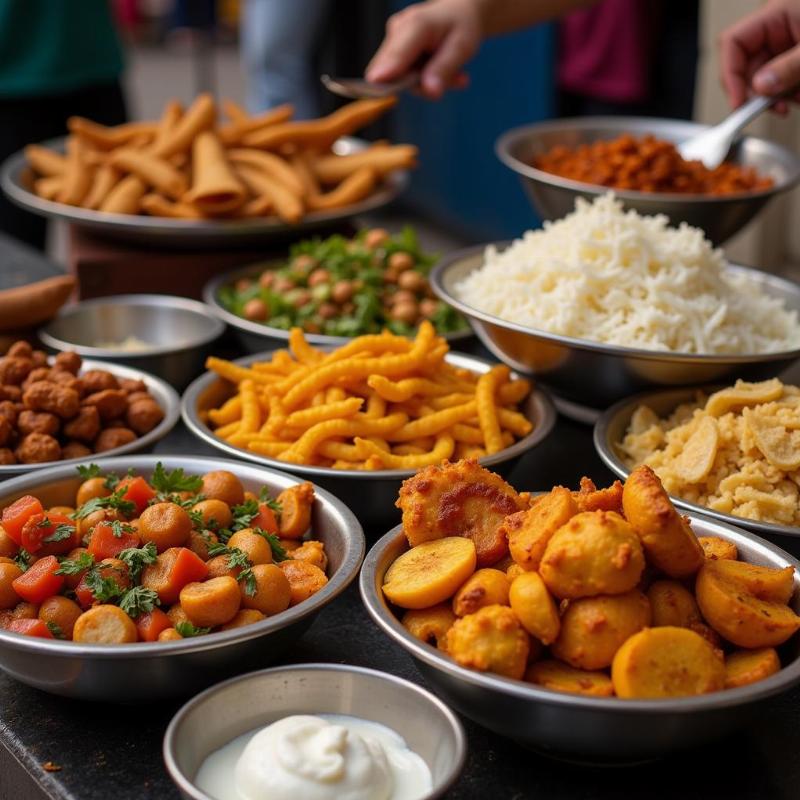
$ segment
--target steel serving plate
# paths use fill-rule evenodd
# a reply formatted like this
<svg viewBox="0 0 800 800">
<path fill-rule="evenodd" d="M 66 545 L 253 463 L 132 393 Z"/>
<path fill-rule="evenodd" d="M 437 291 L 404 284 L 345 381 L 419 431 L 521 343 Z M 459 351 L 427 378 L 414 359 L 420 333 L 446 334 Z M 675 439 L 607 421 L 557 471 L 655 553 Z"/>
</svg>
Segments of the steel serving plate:
<svg viewBox="0 0 800 800">
<path fill-rule="evenodd" d="M 216 276 L 206 284 L 203 290 L 203 300 L 214 315 L 233 329 L 237 338 L 244 349 L 251 353 L 261 352 L 288 340 L 290 331 L 245 319 L 228 310 L 219 299 L 220 289 L 242 278 L 252 278 L 269 268 L 277 269 L 284 265 L 283 260 L 250 265 Z M 336 347 L 347 343 L 354 338 L 321 334 L 305 333 L 305 338 L 311 345 L 318 346 Z M 438 334 L 450 343 L 473 337 L 473 331 L 469 327 L 462 331 L 442 334 Z"/>
<path fill-rule="evenodd" d="M 82 301 L 68 306 L 38 331 L 39 338 L 47 348 L 59 351 L 74 351 L 83 357 L 118 363 L 148 371 L 164 379 L 177 389 L 182 389 L 202 371 L 210 345 L 224 333 L 225 326 L 200 302 L 180 297 L 154 294 L 127 294 Z M 124 342 L 130 336 L 148 344 L 145 349 L 129 351 L 99 346 L 95 343 Z"/>
<path fill-rule="evenodd" d="M 718 385 L 685 389 L 642 393 L 626 399 L 612 406 L 602 414 L 595 426 L 593 435 L 595 448 L 603 462 L 617 475 L 625 480 L 631 470 L 626 466 L 616 445 L 625 436 L 633 413 L 638 406 L 643 404 L 649 407 L 661 418 L 670 415 L 678 405 L 694 400 L 698 391 L 703 391 L 707 394 L 724 387 Z M 676 506 L 695 514 L 702 514 L 732 525 L 737 525 L 769 537 L 783 536 L 792 537 L 800 537 L 800 527 L 784 525 L 753 520 L 721 512 L 684 500 L 677 496 L 669 495 Z"/>
<path fill-rule="evenodd" d="M 95 645 L 29 637 L 0 629 L 0 669 L 16 680 L 47 692 L 81 699 L 126 703 L 145 702 L 164 697 L 189 694 L 223 678 L 273 661 L 284 653 L 304 633 L 320 610 L 345 590 L 358 573 L 365 547 L 363 532 L 354 514 L 339 500 L 317 486 L 311 524 L 315 537 L 324 543 L 329 562 L 329 583 L 306 601 L 259 622 L 228 631 L 176 641 L 117 645 Z M 95 460 L 102 470 L 124 472 L 129 469 L 149 476 L 159 461 L 168 470 L 180 468 L 193 475 L 225 468 L 239 477 L 247 490 L 258 492 L 262 485 L 275 493 L 298 483 L 298 478 L 277 471 L 223 459 L 186 456 L 133 456 Z M 72 503 L 81 480 L 74 466 L 61 466 L 4 482 L 0 488 L 0 508 L 29 493 L 41 499 L 45 507 Z"/>
<path fill-rule="evenodd" d="M 164 737 L 163 754 L 168 772 L 185 800 L 214 800 L 192 782 L 206 757 L 236 737 L 291 715 L 343 714 L 382 724 L 396 731 L 414 752 L 423 758 L 431 772 L 433 789 L 417 800 L 433 800 L 444 796 L 456 781 L 465 763 L 467 741 L 462 724 L 450 709 L 430 692 L 408 681 L 386 673 L 355 666 L 335 664 L 303 664 L 291 667 L 277 667 L 241 676 L 211 688 L 188 702 L 172 719 Z"/>
<path fill-rule="evenodd" d="M 390 203 L 408 185 L 407 171 L 397 171 L 386 177 L 381 187 L 364 200 L 339 209 L 307 213 L 297 224 L 287 224 L 276 217 L 218 220 L 187 220 L 139 215 L 114 214 L 76 207 L 39 197 L 31 189 L 32 176 L 23 150 L 8 158 L 0 167 L 0 186 L 11 201 L 30 212 L 52 219 L 59 219 L 108 237 L 139 244 L 171 247 L 224 246 L 280 240 L 334 225 L 357 215 L 373 211 Z M 334 152 L 343 156 L 367 149 L 369 142 L 353 137 L 343 137 L 333 144 Z M 42 146 L 64 152 L 65 137 L 44 141 Z"/>
<path fill-rule="evenodd" d="M 531 166 L 535 157 L 558 145 L 573 148 L 581 144 L 614 139 L 626 132 L 640 137 L 650 133 L 660 139 L 679 144 L 706 130 L 711 126 L 666 118 L 616 117 L 587 117 L 551 120 L 515 128 L 502 135 L 496 142 L 495 149 L 498 158 L 518 175 L 534 209 L 543 220 L 558 219 L 573 211 L 577 196 L 590 200 L 609 191 L 608 187 L 593 185 L 557 176 Z M 625 206 L 642 214 L 665 214 L 673 225 L 683 222 L 702 229 L 714 244 L 721 244 L 740 230 L 776 195 L 793 187 L 800 178 L 800 158 L 793 152 L 774 142 L 746 135 L 738 140 L 728 157 L 729 161 L 756 169 L 759 174 L 772 178 L 774 186 L 762 191 L 719 196 L 638 192 L 626 190 L 614 190 Z"/>
<path fill-rule="evenodd" d="M 361 596 L 371 617 L 385 633 L 411 655 L 432 689 L 457 711 L 493 731 L 551 756 L 595 763 L 627 763 L 653 759 L 681 749 L 699 746 L 744 726 L 763 709 L 761 702 L 800 683 L 800 635 L 796 635 L 780 649 L 784 668 L 768 678 L 748 686 L 698 696 L 652 700 L 626 700 L 615 698 L 597 698 L 555 691 L 520 681 L 464 668 L 437 649 L 415 638 L 404 628 L 381 592 L 384 575 L 395 559 L 409 548 L 401 526 L 397 526 L 377 542 L 367 554 L 360 576 Z M 800 564 L 792 556 L 759 537 L 718 521 L 691 515 L 691 523 L 696 535 L 719 536 L 736 544 L 741 560 L 770 567 L 793 567 L 795 592 L 790 606 L 800 613 Z"/>
<path fill-rule="evenodd" d="M 413 475 L 417 470 L 343 470 L 290 463 L 267 457 L 233 445 L 215 436 L 204 420 L 205 411 L 217 407 L 233 394 L 234 385 L 209 371 L 192 383 L 183 395 L 181 412 L 184 422 L 191 432 L 204 441 L 227 455 L 291 472 L 325 488 L 348 505 L 356 514 L 364 527 L 368 529 L 396 520 L 400 516 L 394 505 L 402 482 Z M 480 459 L 480 464 L 507 475 L 512 466 L 524 453 L 540 444 L 551 431 L 555 423 L 556 413 L 551 400 L 540 388 L 534 387 L 520 409 L 534 425 L 533 431 L 513 445 L 497 453 Z M 452 352 L 445 355 L 448 363 L 480 374 L 489 370 L 493 365 L 488 361 L 472 356 Z M 235 364 L 246 366 L 270 357 L 270 352 L 238 359 Z"/>
<path fill-rule="evenodd" d="M 118 378 L 140 380 L 144 382 L 149 392 L 164 412 L 164 419 L 148 433 L 125 445 L 85 457 L 29 464 L 12 464 L 0 465 L 0 481 L 19 475 L 65 466 L 73 468 L 79 464 L 85 463 L 88 458 L 106 458 L 146 450 L 165 437 L 175 426 L 180 416 L 180 398 L 174 389 L 163 380 L 141 370 L 116 364 L 87 359 L 82 361 L 79 377 L 82 372 L 90 370 L 104 370 L 110 372 Z"/>
<path fill-rule="evenodd" d="M 430 282 L 435 294 L 467 317 L 480 340 L 495 356 L 519 372 L 535 376 L 566 400 L 603 409 L 635 392 L 656 387 L 676 387 L 736 379 L 759 380 L 772 377 L 800 357 L 800 349 L 752 355 L 698 355 L 633 348 L 564 336 L 506 321 L 468 305 L 458 298 L 454 286 L 482 265 L 486 246 L 482 245 L 455 252 L 441 261 L 431 272 Z M 787 308 L 800 313 L 800 284 L 749 267 L 730 265 L 726 268 L 734 275 L 744 275 L 761 287 L 765 294 L 782 300 Z M 500 250 L 509 242 L 493 243 Z"/>
</svg>

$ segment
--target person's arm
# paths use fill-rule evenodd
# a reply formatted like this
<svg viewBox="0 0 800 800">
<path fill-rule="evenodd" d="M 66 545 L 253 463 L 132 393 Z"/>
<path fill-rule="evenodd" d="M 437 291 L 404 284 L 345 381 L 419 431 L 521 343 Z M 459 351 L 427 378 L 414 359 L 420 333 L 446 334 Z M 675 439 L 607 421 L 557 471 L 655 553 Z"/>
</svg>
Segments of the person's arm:
<svg viewBox="0 0 800 800">
<path fill-rule="evenodd" d="M 720 37 L 721 65 L 721 79 L 732 107 L 739 107 L 751 92 L 771 96 L 784 93 L 800 84 L 800 0 L 771 0 L 765 6 L 741 19 L 724 31 Z M 776 110 L 785 110 L 785 103 L 776 104 Z"/>
<path fill-rule="evenodd" d="M 430 0 L 407 7 L 388 19 L 385 38 L 366 70 L 367 80 L 385 82 L 399 79 L 425 58 L 421 79 L 421 93 L 433 99 L 439 98 L 449 86 L 464 87 L 468 81 L 461 68 L 477 51 L 483 38 L 524 28 L 556 17 L 578 8 L 591 5 L 598 0 Z"/>
</svg>

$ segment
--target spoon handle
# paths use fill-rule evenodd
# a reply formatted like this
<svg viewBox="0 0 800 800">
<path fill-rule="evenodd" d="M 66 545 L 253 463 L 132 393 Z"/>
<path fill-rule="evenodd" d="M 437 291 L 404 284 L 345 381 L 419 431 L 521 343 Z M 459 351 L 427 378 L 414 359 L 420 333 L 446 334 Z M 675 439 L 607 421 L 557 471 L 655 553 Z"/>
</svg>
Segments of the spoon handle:
<svg viewBox="0 0 800 800">
<path fill-rule="evenodd" d="M 731 114 L 717 127 L 720 131 L 724 130 L 726 134 L 732 138 L 744 127 L 752 120 L 773 104 L 779 98 L 758 95 L 752 98 L 741 106 Z"/>
</svg>

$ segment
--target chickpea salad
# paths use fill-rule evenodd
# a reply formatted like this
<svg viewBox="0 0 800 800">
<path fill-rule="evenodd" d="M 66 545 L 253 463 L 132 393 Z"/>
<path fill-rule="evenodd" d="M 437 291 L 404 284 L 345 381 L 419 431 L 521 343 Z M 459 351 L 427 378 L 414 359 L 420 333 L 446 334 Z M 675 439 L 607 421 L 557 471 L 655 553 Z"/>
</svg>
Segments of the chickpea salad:
<svg viewBox="0 0 800 800">
<path fill-rule="evenodd" d="M 459 313 L 433 295 L 427 276 L 436 258 L 422 252 L 414 230 L 407 227 L 400 234 L 392 235 L 381 229 L 362 230 L 352 240 L 339 235 L 302 241 L 292 247 L 288 261 L 282 266 L 266 265 L 262 272 L 251 278 L 243 278 L 219 290 L 219 300 L 226 309 L 240 317 L 284 330 L 299 326 L 307 333 L 346 337 L 377 333 L 386 328 L 397 335 L 412 336 L 422 320 L 430 320 L 440 335 L 467 330 L 469 325 Z"/>
<path fill-rule="evenodd" d="M 45 507 L 37 497 L 27 494 L 3 509 L 0 518 L 0 628 L 23 635 L 105 645 L 177 640 L 250 625 L 305 601 L 327 584 L 325 545 L 309 536 L 314 489 L 308 482 L 289 487 L 273 498 L 265 486 L 257 495 L 248 491 L 233 473 L 221 470 L 191 476 L 180 469 L 166 471 L 159 462 L 150 477 L 104 473 L 94 464 L 78 468 L 82 481 L 71 505 Z"/>
</svg>

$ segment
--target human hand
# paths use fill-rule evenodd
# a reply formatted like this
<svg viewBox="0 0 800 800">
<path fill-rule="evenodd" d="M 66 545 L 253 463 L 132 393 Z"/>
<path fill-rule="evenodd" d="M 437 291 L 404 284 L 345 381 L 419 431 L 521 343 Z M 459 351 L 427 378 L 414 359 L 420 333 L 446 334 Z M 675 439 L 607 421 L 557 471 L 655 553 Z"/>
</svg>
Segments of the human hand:
<svg viewBox="0 0 800 800">
<path fill-rule="evenodd" d="M 475 0 L 429 0 L 408 7 L 390 17 L 387 22 L 385 38 L 366 70 L 365 77 L 373 82 L 386 82 L 399 79 L 416 67 L 417 62 L 427 58 L 421 70 L 420 89 L 422 94 L 430 99 L 439 99 L 448 88 L 465 88 L 468 84 L 468 76 L 461 70 L 465 63 L 477 52 L 483 35 L 480 15 Z"/>
<path fill-rule="evenodd" d="M 723 32 L 720 38 L 721 62 L 721 79 L 731 105 L 736 108 L 743 103 L 751 92 L 769 96 L 781 95 L 800 84 L 800 0 L 771 0 L 762 8 L 743 18 Z M 778 112 L 785 113 L 787 109 L 786 101 L 779 101 L 774 107 Z M 800 100 L 800 95 L 795 94 L 793 100 Z"/>
</svg>

